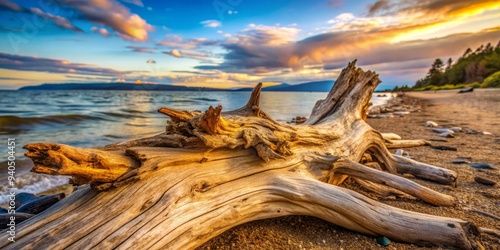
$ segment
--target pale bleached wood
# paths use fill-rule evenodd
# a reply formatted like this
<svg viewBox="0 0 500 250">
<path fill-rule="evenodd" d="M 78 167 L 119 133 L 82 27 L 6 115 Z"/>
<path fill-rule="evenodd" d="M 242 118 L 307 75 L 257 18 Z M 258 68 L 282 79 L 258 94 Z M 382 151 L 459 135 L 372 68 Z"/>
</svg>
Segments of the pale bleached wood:
<svg viewBox="0 0 500 250">
<path fill-rule="evenodd" d="M 392 149 L 407 148 L 412 147 L 427 146 L 432 144 L 428 141 L 424 140 L 419 139 L 421 140 L 386 140 L 386 142 L 385 144 L 388 149 Z"/>
<path fill-rule="evenodd" d="M 364 122 L 374 88 L 380 83 L 377 73 L 360 70 L 353 61 L 342 72 L 326 99 L 317 103 L 306 123 L 297 127 L 275 121 L 260 108 L 258 103 L 262 84 L 257 85 L 245 107 L 231 111 L 223 111 L 222 107 L 210 107 L 204 112 L 179 111 L 161 107 L 160 112 L 170 116 L 165 133 L 151 137 L 119 143 L 96 149 L 81 149 L 59 144 L 39 143 L 27 145 L 27 156 L 33 158 L 36 171 L 51 174 L 66 174 L 77 180 L 77 184 L 90 183 L 49 209 L 19 225 L 16 243 L 0 242 L 0 248 L 11 249 L 83 249 L 94 248 L 111 249 L 192 249 L 234 226 L 250 221 L 287 215 L 311 215 L 364 234 L 385 236 L 393 240 L 415 244 L 473 249 L 480 247 L 477 226 L 468 222 L 451 218 L 433 216 L 399 209 L 375 201 L 353 191 L 338 186 L 351 176 L 382 191 L 380 183 L 399 189 L 433 204 L 448 205 L 453 199 L 399 177 L 397 173 L 411 173 L 416 176 L 448 184 L 457 181 L 455 172 L 392 155 L 387 149 L 383 136 Z M 371 161 L 370 165 L 378 170 L 356 163 L 362 161 Z M 342 162 L 350 162 L 334 169 L 334 165 Z"/>
<path fill-rule="evenodd" d="M 361 164 L 348 160 L 340 160 L 334 163 L 334 172 L 359 178 L 380 184 L 386 185 L 416 197 L 431 204 L 439 206 L 452 206 L 456 204 L 456 198 L 434 191 L 402 177 L 396 176 L 386 172 L 366 167 Z"/>
</svg>

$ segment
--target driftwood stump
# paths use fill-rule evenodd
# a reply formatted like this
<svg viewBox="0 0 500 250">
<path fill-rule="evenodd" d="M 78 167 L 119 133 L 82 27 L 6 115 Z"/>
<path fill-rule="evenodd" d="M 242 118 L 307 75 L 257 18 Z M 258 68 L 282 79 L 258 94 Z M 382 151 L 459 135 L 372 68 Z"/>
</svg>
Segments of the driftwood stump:
<svg viewBox="0 0 500 250">
<path fill-rule="evenodd" d="M 387 138 L 370 127 L 365 121 L 372 93 L 380 82 L 376 73 L 359 69 L 353 61 L 343 71 L 325 100 L 318 101 L 305 124 L 294 126 L 276 122 L 259 107 L 261 83 L 254 90 L 247 105 L 237 110 L 222 112 L 222 106 L 208 108 L 205 112 L 179 111 L 162 107 L 159 111 L 170 117 L 165 132 L 153 137 L 114 144 L 101 148 L 87 149 L 58 144 L 38 143 L 26 145 L 27 154 L 35 163 L 34 172 L 72 176 L 72 182 L 76 185 L 88 184 L 44 212 L 19 225 L 15 243 L 1 243 L 0 248 L 13 249 L 65 248 L 80 249 L 94 248 L 109 249 L 192 249 L 229 229 L 245 222 L 288 215 L 311 215 L 364 234 L 387 237 L 392 240 L 422 245 L 444 246 L 468 249 L 480 248 L 479 231 L 474 224 L 458 219 L 434 216 L 395 208 L 373 200 L 351 190 L 338 186 L 349 177 L 367 189 L 382 195 L 406 193 L 436 206 L 453 206 L 456 201 L 454 197 L 439 193 L 402 177 L 398 173 L 410 173 L 417 177 L 445 184 L 454 184 L 457 175 L 453 171 L 421 163 L 390 153 L 386 148 L 425 145 L 426 141 L 398 141 Z"/>
</svg>

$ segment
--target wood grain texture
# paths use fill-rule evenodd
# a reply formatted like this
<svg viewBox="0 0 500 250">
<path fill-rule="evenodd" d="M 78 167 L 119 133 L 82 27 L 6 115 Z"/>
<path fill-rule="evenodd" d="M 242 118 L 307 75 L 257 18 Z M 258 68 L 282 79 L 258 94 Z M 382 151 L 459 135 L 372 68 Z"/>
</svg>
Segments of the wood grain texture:
<svg viewBox="0 0 500 250">
<path fill-rule="evenodd" d="M 318 102 L 305 124 L 293 126 L 275 121 L 258 106 L 262 83 L 254 89 L 247 104 L 238 110 L 224 111 L 222 107 L 210 107 L 204 112 L 179 111 L 167 108 L 158 110 L 170 117 L 165 132 L 156 136 L 115 144 L 95 149 L 81 149 L 59 144 L 41 143 L 29 144 L 27 156 L 33 159 L 36 165 L 33 171 L 42 173 L 71 175 L 77 184 L 89 183 L 51 208 L 19 225 L 16 243 L 0 243 L 0 249 L 88 249 L 92 248 L 141 249 L 192 249 L 227 230 L 245 222 L 288 215 L 308 215 L 318 217 L 354 231 L 370 235 L 385 236 L 392 240 L 422 245 L 475 249 L 481 247 L 478 228 L 474 225 L 462 220 L 423 214 L 395 208 L 373 200 L 339 185 L 352 178 L 371 190 L 382 195 L 407 193 L 431 204 L 450 206 L 454 204 L 455 199 L 403 178 L 397 173 L 410 173 L 422 178 L 452 185 L 456 180 L 456 172 L 393 155 L 387 149 L 387 140 L 365 122 L 369 101 L 374 89 L 380 82 L 376 73 L 359 69 L 353 61 L 342 72 L 326 99 Z"/>
</svg>

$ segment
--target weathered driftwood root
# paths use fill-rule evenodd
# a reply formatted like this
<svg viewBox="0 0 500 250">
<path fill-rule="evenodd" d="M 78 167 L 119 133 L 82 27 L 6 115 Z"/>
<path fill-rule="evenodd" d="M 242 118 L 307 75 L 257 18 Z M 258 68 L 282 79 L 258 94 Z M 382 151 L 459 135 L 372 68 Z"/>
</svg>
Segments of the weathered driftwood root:
<svg viewBox="0 0 500 250">
<path fill-rule="evenodd" d="M 259 108 L 261 83 L 254 90 L 247 105 L 237 110 L 222 113 L 222 107 L 210 107 L 206 112 L 191 112 L 160 108 L 160 112 L 170 116 L 165 133 L 152 137 L 110 145 L 99 149 L 81 149 L 63 145 L 40 143 L 26 146 L 36 166 L 33 171 L 52 174 L 64 174 L 73 176 L 78 184 L 91 183 L 41 214 L 20 225 L 15 244 L 0 243 L 0 247 L 9 249 L 49 247 L 53 249 L 74 248 L 102 248 L 181 249 L 194 248 L 230 228 L 249 221 L 288 215 L 308 215 L 315 216 L 352 230 L 371 235 L 383 235 L 393 240 L 418 244 L 473 249 L 478 247 L 479 230 L 472 224 L 462 220 L 428 215 L 395 208 L 373 200 L 351 190 L 338 186 L 350 177 L 379 194 L 409 194 L 433 205 L 453 205 L 455 198 L 431 190 L 397 175 L 399 173 L 410 173 L 418 177 L 449 184 L 456 182 L 456 172 L 392 155 L 387 149 L 385 139 L 365 122 L 371 94 L 380 81 L 377 74 L 356 68 L 354 61 L 343 71 L 326 99 L 317 103 L 309 119 L 301 126 L 292 126 L 277 122 Z"/>
</svg>

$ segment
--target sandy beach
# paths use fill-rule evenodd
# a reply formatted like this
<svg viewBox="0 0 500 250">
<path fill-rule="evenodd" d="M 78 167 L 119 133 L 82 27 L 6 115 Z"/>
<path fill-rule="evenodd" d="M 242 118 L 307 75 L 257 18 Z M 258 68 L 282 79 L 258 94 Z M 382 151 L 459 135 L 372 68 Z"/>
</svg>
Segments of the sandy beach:
<svg viewBox="0 0 500 250">
<path fill-rule="evenodd" d="M 500 183 L 500 89 L 489 89 L 460 94 L 455 91 L 421 92 L 406 93 L 403 103 L 421 106 L 420 110 L 406 115 L 388 118 L 368 119 L 368 123 L 380 132 L 390 132 L 398 134 L 404 139 L 444 139 L 425 125 L 426 121 L 434 121 L 441 127 L 460 127 L 464 130 L 456 134 L 456 138 L 446 138 L 447 142 L 432 141 L 433 145 L 455 147 L 457 151 L 436 150 L 427 146 L 405 149 L 413 159 L 453 170 L 458 173 L 457 187 L 436 184 L 410 177 L 414 181 L 438 191 L 458 198 L 459 204 L 454 207 L 436 207 L 412 198 L 379 198 L 358 188 L 357 190 L 372 198 L 393 206 L 413 211 L 442 216 L 452 217 L 475 223 L 477 226 L 500 230 L 500 224 L 498 220 L 479 213 L 474 210 L 500 216 L 500 194 L 499 185 L 489 186 L 475 182 L 474 177 L 478 176 L 485 177 Z M 204 244 L 198 249 L 383 249 L 376 242 L 376 238 L 347 230 L 317 218 L 302 216 L 293 216 L 259 221 L 243 224 L 224 233 Z M 489 164 L 497 169 L 477 170 L 465 164 L 453 164 L 452 160 L 463 156 L 471 162 Z M 499 249 L 500 239 L 484 236 L 482 240 L 486 249 Z M 404 243 L 392 242 L 386 249 L 430 249 Z M 478 133 L 466 133 L 467 130 L 474 130 Z"/>
</svg>

